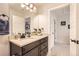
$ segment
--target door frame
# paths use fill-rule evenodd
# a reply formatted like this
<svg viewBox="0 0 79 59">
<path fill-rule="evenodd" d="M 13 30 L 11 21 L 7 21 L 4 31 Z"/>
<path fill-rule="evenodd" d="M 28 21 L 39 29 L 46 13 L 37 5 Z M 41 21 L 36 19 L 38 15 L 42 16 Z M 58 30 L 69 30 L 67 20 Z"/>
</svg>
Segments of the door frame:
<svg viewBox="0 0 79 59">
<path fill-rule="evenodd" d="M 51 39 L 51 22 L 50 15 L 50 11 L 53 10 L 65 7 L 66 6 L 71 5 L 69 4 L 62 4 L 58 6 L 53 8 L 48 9 L 48 17 L 49 23 L 48 21 L 49 27 L 48 25 L 49 31 L 48 29 L 49 34 L 49 42 L 52 42 L 51 43 L 53 42 L 53 45 L 50 45 L 50 43 L 49 44 L 49 50 L 48 48 L 49 52 L 49 54 L 52 49 L 52 47 L 54 47 L 54 42 L 55 41 L 50 41 Z M 55 31 L 55 28 L 54 29 Z M 55 37 L 55 36 L 54 35 L 54 37 Z M 54 38 L 54 40 L 55 40 L 55 39 Z"/>
</svg>

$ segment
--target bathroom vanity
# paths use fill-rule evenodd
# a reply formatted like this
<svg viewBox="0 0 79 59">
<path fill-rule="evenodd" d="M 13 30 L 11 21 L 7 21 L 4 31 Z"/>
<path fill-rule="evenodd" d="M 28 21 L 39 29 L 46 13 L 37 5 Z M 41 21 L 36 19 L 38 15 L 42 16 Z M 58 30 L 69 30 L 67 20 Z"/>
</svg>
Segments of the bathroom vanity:
<svg viewBox="0 0 79 59">
<path fill-rule="evenodd" d="M 18 56 L 46 56 L 48 51 L 48 36 L 47 35 L 44 35 L 40 36 L 33 36 L 29 38 L 17 39 L 11 39 L 10 42 L 10 55 L 13 56 L 13 55 Z"/>
</svg>

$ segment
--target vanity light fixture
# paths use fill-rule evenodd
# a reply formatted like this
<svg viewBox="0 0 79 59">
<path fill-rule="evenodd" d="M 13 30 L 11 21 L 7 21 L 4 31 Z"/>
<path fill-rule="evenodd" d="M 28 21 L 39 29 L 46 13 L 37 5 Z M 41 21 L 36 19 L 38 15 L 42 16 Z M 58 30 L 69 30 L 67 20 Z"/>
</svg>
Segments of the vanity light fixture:
<svg viewBox="0 0 79 59">
<path fill-rule="evenodd" d="M 29 7 L 32 8 L 33 8 L 33 4 L 30 4 Z"/>
<path fill-rule="evenodd" d="M 34 4 L 30 3 L 25 3 L 21 4 L 21 7 L 24 8 L 25 6 L 26 10 L 29 10 L 31 12 L 35 12 L 37 8 L 36 7 Z"/>
<path fill-rule="evenodd" d="M 33 9 L 36 10 L 36 9 L 35 5 Z"/>
<path fill-rule="evenodd" d="M 30 13 L 31 12 L 34 10 L 30 9 Z"/>
</svg>

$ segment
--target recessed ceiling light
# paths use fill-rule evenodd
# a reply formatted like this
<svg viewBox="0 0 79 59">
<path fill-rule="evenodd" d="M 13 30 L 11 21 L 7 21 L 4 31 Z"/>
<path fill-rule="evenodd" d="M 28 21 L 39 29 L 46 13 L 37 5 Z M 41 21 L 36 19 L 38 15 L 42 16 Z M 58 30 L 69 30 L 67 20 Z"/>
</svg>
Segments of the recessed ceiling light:
<svg viewBox="0 0 79 59">
<path fill-rule="evenodd" d="M 24 8 L 26 6 L 23 4 L 21 4 L 21 7 Z"/>
<path fill-rule="evenodd" d="M 31 5 L 28 7 L 33 8 L 33 4 L 29 4 Z"/>
</svg>

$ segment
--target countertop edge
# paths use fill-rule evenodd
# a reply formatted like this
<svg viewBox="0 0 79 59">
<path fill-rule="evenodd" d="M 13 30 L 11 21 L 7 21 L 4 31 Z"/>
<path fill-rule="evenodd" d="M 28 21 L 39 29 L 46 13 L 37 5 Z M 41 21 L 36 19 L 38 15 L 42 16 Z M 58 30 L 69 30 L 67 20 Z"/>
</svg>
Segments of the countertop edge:
<svg viewBox="0 0 79 59">
<path fill-rule="evenodd" d="M 37 39 L 32 39 L 34 40 L 30 42 L 22 45 L 15 42 L 15 40 L 10 40 L 8 41 L 20 47 L 22 47 L 31 43 L 36 41 L 40 40 L 45 37 L 48 37 L 48 35 L 43 35 L 45 36 L 41 36 L 41 37 Z"/>
</svg>

